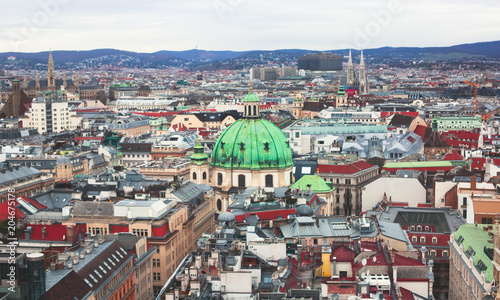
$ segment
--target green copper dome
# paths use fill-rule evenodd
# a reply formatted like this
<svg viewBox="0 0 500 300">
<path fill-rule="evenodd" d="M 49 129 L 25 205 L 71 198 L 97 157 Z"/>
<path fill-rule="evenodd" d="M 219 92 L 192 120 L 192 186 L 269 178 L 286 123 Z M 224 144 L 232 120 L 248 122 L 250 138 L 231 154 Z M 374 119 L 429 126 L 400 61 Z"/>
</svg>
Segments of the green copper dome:
<svg viewBox="0 0 500 300">
<path fill-rule="evenodd" d="M 249 93 L 243 98 L 243 102 L 260 102 L 260 100 L 256 94 L 255 96 L 255 94 L 251 92 Z"/>
<path fill-rule="evenodd" d="M 284 168 L 293 166 L 292 153 L 288 140 L 280 129 L 275 125 L 267 120 L 259 118 L 252 119 L 248 118 L 242 118 L 228 127 L 217 140 L 213 151 L 211 165 L 215 167 L 242 169 L 254 169 L 252 170 Z"/>
</svg>

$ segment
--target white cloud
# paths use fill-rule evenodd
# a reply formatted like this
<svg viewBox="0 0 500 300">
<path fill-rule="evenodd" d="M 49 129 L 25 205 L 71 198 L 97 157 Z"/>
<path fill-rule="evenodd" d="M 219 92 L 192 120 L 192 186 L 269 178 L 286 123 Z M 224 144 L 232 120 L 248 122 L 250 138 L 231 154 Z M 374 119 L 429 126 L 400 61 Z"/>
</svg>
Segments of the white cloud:
<svg viewBox="0 0 500 300">
<path fill-rule="evenodd" d="M 123 1 L 71 0 L 19 0 L 3 4 L 0 13 L 0 51 L 43 51 L 49 49 L 75 49 L 116 48 L 127 50 L 149 52 L 161 50 L 182 50 L 195 48 L 214 50 L 240 50 L 296 48 L 324 50 L 342 48 L 347 45 L 356 45 L 355 38 L 359 31 L 365 31 L 367 26 L 377 22 L 375 15 L 387 10 L 389 3 L 399 1 L 401 11 L 390 15 L 390 21 L 369 38 L 367 47 L 394 46 L 444 46 L 462 43 L 500 39 L 500 8 L 494 0 L 485 0 L 478 2 L 463 0 L 450 1 L 412 0 L 359 0 L 341 2 L 322 0 L 311 1 L 293 0 L 286 1 L 280 0 L 269 1 L 259 0 L 189 0 L 179 1 L 169 0 Z M 38 19 L 38 26 L 32 26 L 34 17 L 44 16 L 44 5 L 65 2 L 55 8 L 56 12 L 46 20 Z M 22 39 L 20 43 L 12 43 L 12 35 Z"/>
</svg>

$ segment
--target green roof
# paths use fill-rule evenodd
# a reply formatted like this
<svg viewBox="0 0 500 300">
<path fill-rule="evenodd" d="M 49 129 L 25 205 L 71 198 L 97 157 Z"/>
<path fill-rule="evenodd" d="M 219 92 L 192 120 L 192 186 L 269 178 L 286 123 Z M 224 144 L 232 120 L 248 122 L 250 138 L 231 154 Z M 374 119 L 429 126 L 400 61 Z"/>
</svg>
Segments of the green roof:
<svg viewBox="0 0 500 300">
<path fill-rule="evenodd" d="M 345 93 L 344 86 L 340 86 L 338 91 L 338 95 L 345 95 Z"/>
<path fill-rule="evenodd" d="M 289 129 L 299 129 L 302 134 L 349 134 L 372 133 L 385 133 L 388 131 L 386 125 L 376 125 L 372 124 L 362 125 L 355 125 L 340 123 L 329 123 L 328 126 L 322 126 L 319 124 L 316 126 L 296 126 L 292 125 Z M 295 123 L 304 121 L 301 120 Z"/>
<path fill-rule="evenodd" d="M 199 140 L 198 142 L 194 148 L 194 152 L 190 157 L 193 163 L 198 164 L 203 164 L 208 159 L 208 155 L 204 152 L 204 148 L 201 144 Z"/>
<path fill-rule="evenodd" d="M 383 168 L 414 168 L 433 167 L 451 167 L 453 166 L 451 161 L 416 161 L 414 162 L 390 162 L 384 165 Z"/>
<path fill-rule="evenodd" d="M 475 116 L 471 116 L 449 117 L 434 117 L 432 121 L 438 129 L 448 129 L 452 130 L 454 129 L 458 130 L 463 129 L 480 128 L 482 125 L 482 121 L 481 116 L 477 115 Z"/>
<path fill-rule="evenodd" d="M 487 225 L 478 224 L 476 229 L 475 224 L 465 224 L 460 226 L 458 230 L 454 234 L 455 241 L 459 244 L 463 244 L 463 251 L 469 256 L 470 251 L 469 247 L 473 250 L 474 266 L 479 270 L 483 269 L 486 275 L 487 282 L 491 282 L 493 278 L 493 271 L 492 258 L 488 257 L 491 252 L 485 253 L 493 250 L 493 244 L 489 242 L 493 238 L 488 234 L 494 230 L 484 231 L 483 228 L 489 226 Z"/>
<path fill-rule="evenodd" d="M 259 118 L 253 119 L 242 118 L 230 125 L 217 140 L 213 151 L 211 165 L 216 167 L 242 169 L 254 169 L 252 170 L 284 168 L 293 166 L 292 151 L 289 142 L 279 127 L 267 120 Z"/>
<path fill-rule="evenodd" d="M 243 102 L 260 102 L 260 100 L 256 94 L 255 96 L 255 94 L 251 92 L 249 93 L 243 98 Z"/>
<path fill-rule="evenodd" d="M 328 185 L 326 181 L 318 175 L 304 175 L 296 182 L 290 187 L 294 189 L 299 189 L 305 190 L 310 188 L 312 189 L 317 193 L 328 193 L 334 190 L 334 188 Z"/>
</svg>

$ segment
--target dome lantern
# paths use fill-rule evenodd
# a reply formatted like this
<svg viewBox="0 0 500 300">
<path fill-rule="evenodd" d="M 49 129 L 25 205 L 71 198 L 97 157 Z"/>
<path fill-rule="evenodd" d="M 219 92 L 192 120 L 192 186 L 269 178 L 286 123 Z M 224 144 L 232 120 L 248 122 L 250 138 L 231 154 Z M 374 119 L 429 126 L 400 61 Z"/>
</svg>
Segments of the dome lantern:
<svg viewBox="0 0 500 300">
<path fill-rule="evenodd" d="M 260 111 L 259 107 L 260 103 L 260 100 L 257 95 L 256 95 L 252 92 L 252 88 L 250 88 L 250 92 L 243 98 L 243 102 L 245 106 L 245 111 L 243 117 L 246 118 L 259 118 L 260 116 Z"/>
<path fill-rule="evenodd" d="M 190 157 L 193 163 L 198 164 L 202 164 L 208 160 L 208 155 L 203 151 L 205 150 L 203 145 L 201 143 L 199 138 L 198 141 L 195 147 L 194 148 L 194 152 Z"/>
</svg>

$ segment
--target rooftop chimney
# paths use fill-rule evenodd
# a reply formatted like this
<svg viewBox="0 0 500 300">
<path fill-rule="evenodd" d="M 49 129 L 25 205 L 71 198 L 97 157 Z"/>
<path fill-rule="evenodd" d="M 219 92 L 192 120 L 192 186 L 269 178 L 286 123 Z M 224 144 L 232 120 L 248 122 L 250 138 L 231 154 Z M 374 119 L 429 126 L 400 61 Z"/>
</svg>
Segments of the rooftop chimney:
<svg viewBox="0 0 500 300">
<path fill-rule="evenodd" d="M 471 178 L 471 188 L 472 190 L 476 190 L 476 177 L 474 174 Z"/>
<path fill-rule="evenodd" d="M 74 235 L 74 227 L 72 225 L 68 225 L 66 229 L 67 229 L 67 232 L 66 237 L 67 241 L 73 241 Z"/>
</svg>

